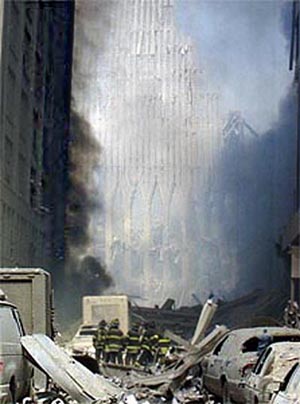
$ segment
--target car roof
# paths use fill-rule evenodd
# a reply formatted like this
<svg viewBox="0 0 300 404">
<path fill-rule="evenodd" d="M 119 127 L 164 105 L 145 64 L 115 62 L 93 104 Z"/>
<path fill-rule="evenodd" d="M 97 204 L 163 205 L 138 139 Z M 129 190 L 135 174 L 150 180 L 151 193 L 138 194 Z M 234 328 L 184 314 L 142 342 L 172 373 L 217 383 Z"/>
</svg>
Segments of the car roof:
<svg viewBox="0 0 300 404">
<path fill-rule="evenodd" d="M 285 341 L 281 342 L 275 342 L 269 345 L 275 353 L 276 352 L 288 352 L 295 349 L 299 350 L 299 354 L 300 352 L 300 341 L 298 342 Z"/>
<path fill-rule="evenodd" d="M 83 331 L 95 331 L 96 333 L 97 329 L 97 325 L 91 325 L 85 324 L 81 324 L 77 330 L 73 338 L 80 336 L 80 333 Z"/>
<path fill-rule="evenodd" d="M 274 343 L 269 346 L 272 350 L 272 365 L 270 373 L 274 378 L 279 379 L 283 381 L 285 377 L 288 372 L 300 359 L 300 342 L 277 342 L 279 343 Z"/>
<path fill-rule="evenodd" d="M 0 306 L 8 307 L 12 308 L 17 309 L 17 308 L 14 304 L 7 301 L 0 301 Z"/>
<path fill-rule="evenodd" d="M 255 327 L 251 328 L 246 328 L 238 329 L 230 331 L 227 335 L 232 334 L 236 335 L 237 336 L 241 339 L 246 339 L 254 337 L 263 334 L 264 330 L 267 330 L 268 334 L 275 337 L 278 336 L 282 336 L 286 335 L 291 336 L 300 336 L 300 330 L 298 330 L 286 327 Z"/>
</svg>

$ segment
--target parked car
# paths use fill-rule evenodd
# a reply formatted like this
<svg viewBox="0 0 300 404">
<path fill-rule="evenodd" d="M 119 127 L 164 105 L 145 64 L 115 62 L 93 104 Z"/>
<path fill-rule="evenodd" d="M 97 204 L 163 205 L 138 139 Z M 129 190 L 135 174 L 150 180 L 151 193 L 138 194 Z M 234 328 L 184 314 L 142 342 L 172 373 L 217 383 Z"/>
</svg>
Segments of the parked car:
<svg viewBox="0 0 300 404">
<path fill-rule="evenodd" d="M 281 382 L 279 391 L 273 397 L 271 404 L 300 404 L 300 363 L 296 363 L 287 374 L 282 384 Z"/>
<path fill-rule="evenodd" d="M 246 381 L 245 388 L 245 401 L 248 403 L 258 404 L 263 403 L 270 403 L 271 399 L 280 389 L 282 383 L 289 372 L 300 361 L 300 342 L 283 342 L 271 344 L 268 348 L 267 347 L 259 358 L 253 370 Z"/>
<path fill-rule="evenodd" d="M 0 300 L 0 322 L 1 326 L 0 333 L 0 404 L 5 403 L 14 403 L 29 395 L 32 370 L 32 368 L 27 360 L 24 356 L 20 340 L 25 333 L 17 308 L 13 305 L 4 300 Z M 4 298 L 2 294 L 0 298 Z"/>
<path fill-rule="evenodd" d="M 258 358 L 258 346 L 259 338 L 265 329 L 273 338 L 273 342 L 288 341 L 300 341 L 300 331 L 284 327 L 257 327 L 253 328 L 247 328 L 234 330 L 225 335 L 223 339 L 219 342 L 211 353 L 207 355 L 203 362 L 203 377 L 206 388 L 212 393 L 223 399 L 223 403 L 233 400 L 239 403 L 244 403 L 244 390 L 241 384 L 241 379 L 251 372 Z"/>
<path fill-rule="evenodd" d="M 69 354 L 78 356 L 83 355 L 88 355 L 94 358 L 95 356 L 95 349 L 93 345 L 93 338 L 97 330 L 97 325 L 90 325 L 82 324 L 79 328 L 72 340 L 66 345 L 66 349 Z"/>
</svg>

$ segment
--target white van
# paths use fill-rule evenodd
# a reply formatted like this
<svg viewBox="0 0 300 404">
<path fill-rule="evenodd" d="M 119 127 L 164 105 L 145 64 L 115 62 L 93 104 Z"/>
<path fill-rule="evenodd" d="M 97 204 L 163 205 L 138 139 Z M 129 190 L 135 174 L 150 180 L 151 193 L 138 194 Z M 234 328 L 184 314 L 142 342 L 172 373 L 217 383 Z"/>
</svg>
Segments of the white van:
<svg viewBox="0 0 300 404">
<path fill-rule="evenodd" d="M 0 300 L 0 404 L 15 403 L 28 395 L 30 388 L 30 382 L 32 371 L 31 367 L 23 354 L 20 338 L 25 335 L 23 326 L 16 306 L 6 301 Z"/>
</svg>

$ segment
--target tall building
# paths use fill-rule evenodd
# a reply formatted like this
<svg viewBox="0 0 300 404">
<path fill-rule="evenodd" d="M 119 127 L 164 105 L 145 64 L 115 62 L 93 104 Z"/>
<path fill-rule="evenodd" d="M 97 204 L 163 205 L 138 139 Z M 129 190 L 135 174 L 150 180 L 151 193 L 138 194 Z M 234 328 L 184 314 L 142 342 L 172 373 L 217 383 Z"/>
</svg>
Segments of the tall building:
<svg viewBox="0 0 300 404">
<path fill-rule="evenodd" d="M 290 259 L 290 296 L 291 300 L 300 303 L 300 75 L 299 55 L 300 45 L 300 39 L 299 35 L 300 23 L 300 4 L 299 0 L 293 0 L 293 14 L 291 32 L 290 70 L 294 70 L 295 74 L 295 85 L 297 101 L 296 114 L 297 114 L 296 119 L 297 124 L 294 139 L 294 156 L 292 155 L 289 157 L 295 161 L 294 179 L 294 212 L 288 223 L 287 223 L 284 231 L 281 235 L 281 247 L 283 252 L 289 255 Z"/>
<path fill-rule="evenodd" d="M 90 232 L 92 240 L 86 252 L 102 258 L 112 274 L 118 290 L 147 299 L 148 304 L 159 303 L 167 296 L 176 297 L 178 302 L 188 302 L 192 293 L 209 287 L 209 277 L 200 276 L 198 253 L 199 248 L 197 208 L 195 200 L 199 182 L 208 180 L 199 168 L 205 158 L 208 177 L 214 163 L 214 142 L 218 142 L 219 124 L 217 95 L 199 93 L 200 76 L 191 40 L 178 30 L 175 15 L 175 6 L 173 0 L 127 0 L 107 2 L 77 1 L 75 18 L 73 80 L 72 93 L 77 113 L 90 123 L 93 136 L 100 142 L 101 150 L 98 159 L 98 165 L 90 175 L 97 198 L 101 201 L 102 209 L 91 213 Z M 201 152 L 205 143 L 209 143 L 205 155 Z M 202 137 L 203 131 L 208 136 Z"/>
<path fill-rule="evenodd" d="M 70 79 L 73 13 L 73 1 L 56 2 L 39 0 L 34 1 L 0 0 L 0 30 L 1 47 L 0 70 L 1 77 L 0 156 L 0 229 L 1 233 L 0 252 L 0 266 L 5 267 L 43 267 L 51 270 L 57 266 L 64 253 L 63 229 L 64 223 L 64 194 L 67 152 L 66 154 L 70 93 Z"/>
</svg>

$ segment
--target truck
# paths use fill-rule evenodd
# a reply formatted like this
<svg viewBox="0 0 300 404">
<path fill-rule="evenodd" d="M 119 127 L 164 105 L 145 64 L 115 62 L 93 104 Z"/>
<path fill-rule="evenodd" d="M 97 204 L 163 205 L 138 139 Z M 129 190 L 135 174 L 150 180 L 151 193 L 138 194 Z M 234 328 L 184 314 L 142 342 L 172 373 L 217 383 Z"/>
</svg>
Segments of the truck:
<svg viewBox="0 0 300 404">
<path fill-rule="evenodd" d="M 0 287 L 7 296 L 8 300 L 18 307 L 27 334 L 40 333 L 45 334 L 50 337 L 54 337 L 53 317 L 54 313 L 53 302 L 53 293 L 51 283 L 51 277 L 49 273 L 42 269 L 38 268 L 0 268 Z"/>
<path fill-rule="evenodd" d="M 40 268 L 0 268 L 0 288 L 6 296 L 9 301 L 15 305 L 18 309 L 23 322 L 26 334 L 44 334 L 54 339 L 53 317 L 54 319 L 53 294 L 51 283 L 51 277 L 48 272 Z M 46 388 L 48 383 L 47 377 L 40 371 L 35 368 L 33 386 L 37 389 Z"/>
<path fill-rule="evenodd" d="M 118 317 L 120 324 L 120 329 L 124 332 L 122 333 L 127 333 L 130 327 L 130 306 L 128 296 L 124 295 L 109 295 L 105 296 L 83 296 L 83 325 L 96 325 L 102 320 L 109 322 L 114 319 Z"/>
<path fill-rule="evenodd" d="M 24 356 L 21 344 L 21 339 L 24 335 L 24 330 L 20 316 L 16 306 L 8 302 L 0 289 L 0 322 L 1 326 L 0 339 L 0 404 L 2 404 L 19 401 L 29 395 L 30 389 L 32 370 L 31 366 Z"/>
</svg>

